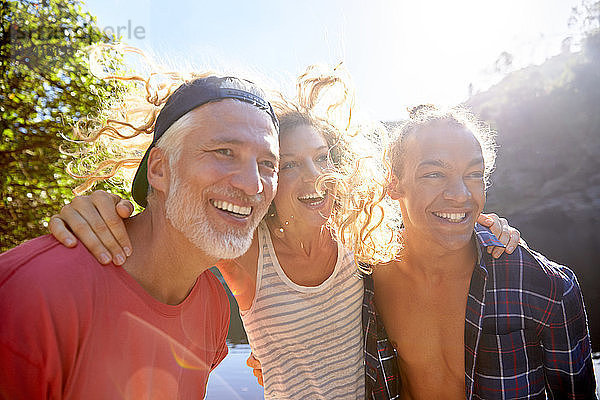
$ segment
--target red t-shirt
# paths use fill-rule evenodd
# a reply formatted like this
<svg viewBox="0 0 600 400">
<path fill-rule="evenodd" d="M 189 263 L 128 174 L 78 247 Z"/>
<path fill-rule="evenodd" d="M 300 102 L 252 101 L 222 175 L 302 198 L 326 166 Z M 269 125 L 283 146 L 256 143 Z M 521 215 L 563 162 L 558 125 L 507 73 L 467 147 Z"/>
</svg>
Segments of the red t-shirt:
<svg viewBox="0 0 600 400">
<path fill-rule="evenodd" d="M 181 304 L 173 306 L 162 303 L 152 297 L 122 268 L 100 265 L 81 244 L 69 250 L 50 236 L 42 236 L 0 255 L 0 398 L 13 399 L 71 398 L 80 399 L 203 399 L 209 373 L 227 354 L 226 338 L 229 321 L 229 303 L 222 285 L 209 270 L 201 274 L 189 295 Z"/>
</svg>

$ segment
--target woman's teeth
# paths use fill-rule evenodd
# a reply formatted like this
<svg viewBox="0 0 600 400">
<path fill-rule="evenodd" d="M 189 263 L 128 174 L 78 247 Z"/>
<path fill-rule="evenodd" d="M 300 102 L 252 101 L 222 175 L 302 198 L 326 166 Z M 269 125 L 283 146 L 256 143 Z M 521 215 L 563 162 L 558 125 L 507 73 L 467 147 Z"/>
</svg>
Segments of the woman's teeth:
<svg viewBox="0 0 600 400">
<path fill-rule="evenodd" d="M 218 200 L 211 200 L 211 203 L 215 208 L 232 213 L 244 216 L 250 215 L 251 211 L 251 207 L 241 206 L 235 205 L 226 201 Z"/>
<path fill-rule="evenodd" d="M 297 197 L 299 201 L 313 205 L 321 202 L 325 199 L 325 195 L 323 195 L 316 193 L 313 193 Z"/>
</svg>

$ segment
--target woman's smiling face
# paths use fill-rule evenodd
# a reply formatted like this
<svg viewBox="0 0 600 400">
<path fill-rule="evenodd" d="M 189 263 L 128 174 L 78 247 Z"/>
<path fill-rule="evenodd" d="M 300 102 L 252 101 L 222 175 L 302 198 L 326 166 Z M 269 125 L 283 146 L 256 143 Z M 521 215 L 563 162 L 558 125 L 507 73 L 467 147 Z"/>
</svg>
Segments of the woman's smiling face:
<svg viewBox="0 0 600 400">
<path fill-rule="evenodd" d="M 330 215 L 332 203 L 331 197 L 327 192 L 323 193 L 316 192 L 315 183 L 317 178 L 328 166 L 328 160 L 329 148 L 323 136 L 313 127 L 309 125 L 300 125 L 280 134 L 280 165 L 278 189 L 274 201 L 278 217 L 283 228 L 290 224 L 305 224 L 313 226 L 322 226 Z"/>
</svg>

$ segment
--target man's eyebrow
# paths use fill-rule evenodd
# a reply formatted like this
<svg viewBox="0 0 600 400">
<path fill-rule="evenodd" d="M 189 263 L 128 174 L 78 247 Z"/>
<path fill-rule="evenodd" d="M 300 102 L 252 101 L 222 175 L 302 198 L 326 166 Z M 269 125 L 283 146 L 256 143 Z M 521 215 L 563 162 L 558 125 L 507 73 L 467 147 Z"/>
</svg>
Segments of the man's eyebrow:
<svg viewBox="0 0 600 400">
<path fill-rule="evenodd" d="M 437 160 L 432 159 L 430 160 L 425 160 L 420 163 L 419 163 L 417 167 L 428 166 L 435 166 L 445 168 L 449 168 L 449 165 L 445 162 L 443 160 L 435 159 Z"/>
<path fill-rule="evenodd" d="M 284 157 L 292 157 L 296 155 L 295 153 L 285 153 L 281 154 L 282 159 Z M 314 151 L 319 151 L 323 149 L 329 149 L 329 147 L 325 145 L 321 146 L 319 146 L 319 147 L 312 150 Z"/>
<path fill-rule="evenodd" d="M 435 166 L 443 168 L 450 168 L 449 164 L 446 162 L 442 160 L 438 159 L 432 159 L 430 160 L 425 160 L 420 163 L 419 163 L 417 167 L 428 166 Z M 480 164 L 484 163 L 484 161 L 483 157 L 476 157 L 469 162 L 468 166 L 471 167 L 471 166 Z"/>
<path fill-rule="evenodd" d="M 217 138 L 218 139 L 211 139 L 206 142 L 201 146 L 218 146 L 227 145 L 246 146 L 247 142 L 237 139 L 224 139 L 226 138 L 221 139 Z M 279 161 L 279 155 L 270 151 L 265 152 L 269 155 L 268 156 L 278 161 Z"/>
<path fill-rule="evenodd" d="M 220 138 L 216 138 L 218 139 L 211 139 L 206 142 L 207 145 L 224 145 L 228 144 L 237 145 L 243 145 L 245 142 L 238 139 Z"/>
<path fill-rule="evenodd" d="M 481 155 L 481 157 L 477 157 L 472 160 L 468 165 L 470 167 L 474 165 L 484 164 L 484 159 Z"/>
</svg>

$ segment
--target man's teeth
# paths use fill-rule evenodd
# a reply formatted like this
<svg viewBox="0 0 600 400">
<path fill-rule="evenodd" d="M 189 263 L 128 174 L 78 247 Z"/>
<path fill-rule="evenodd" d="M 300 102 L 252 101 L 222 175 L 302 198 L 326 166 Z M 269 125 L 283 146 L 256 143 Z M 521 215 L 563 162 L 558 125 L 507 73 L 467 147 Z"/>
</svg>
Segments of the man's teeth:
<svg viewBox="0 0 600 400">
<path fill-rule="evenodd" d="M 450 221 L 451 222 L 459 222 L 463 220 L 466 216 L 466 213 L 444 213 L 436 212 L 433 214 L 439 217 Z"/>
<path fill-rule="evenodd" d="M 213 206 L 221 210 L 230 212 L 241 215 L 246 216 L 250 215 L 251 211 L 251 207 L 248 207 L 235 205 L 226 201 L 218 200 L 211 200 Z"/>
</svg>

